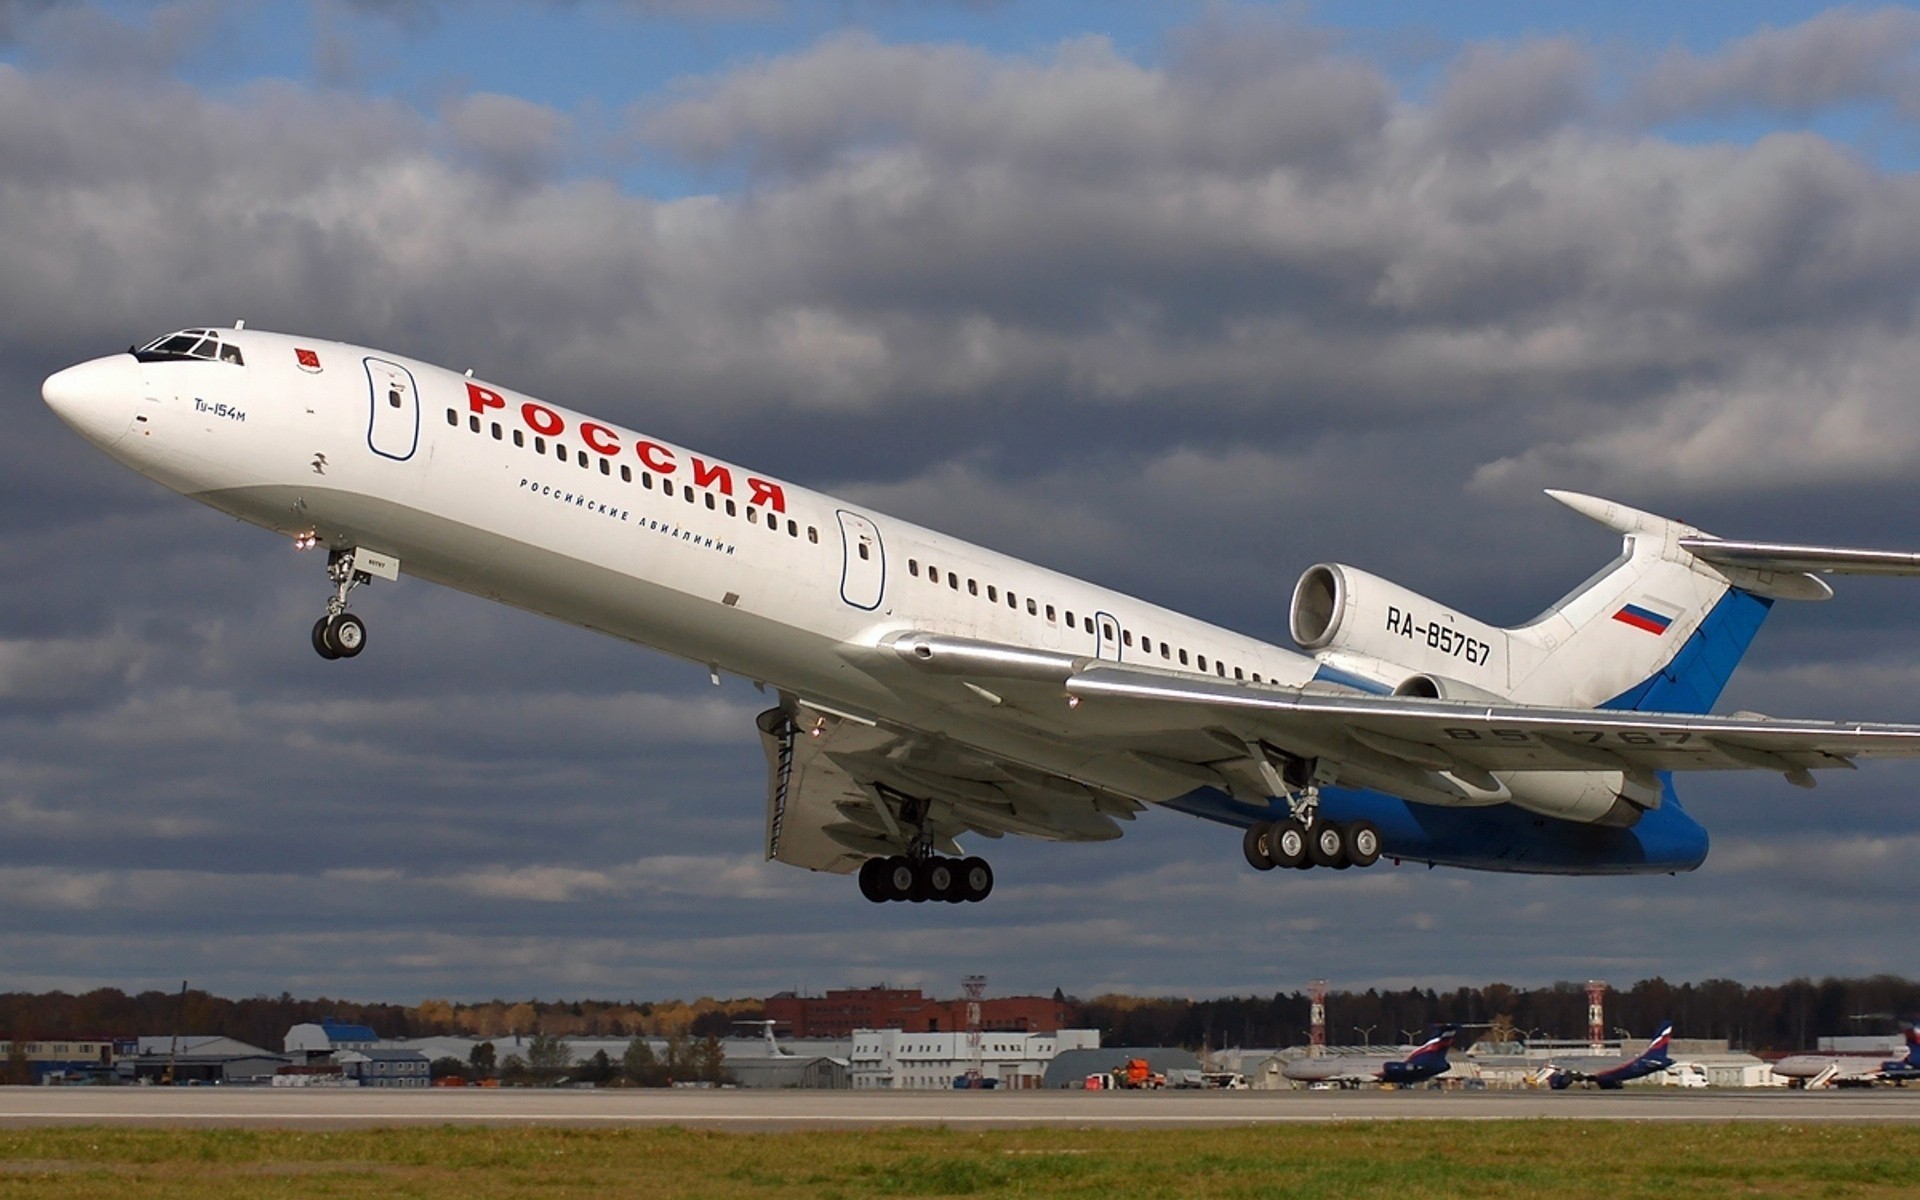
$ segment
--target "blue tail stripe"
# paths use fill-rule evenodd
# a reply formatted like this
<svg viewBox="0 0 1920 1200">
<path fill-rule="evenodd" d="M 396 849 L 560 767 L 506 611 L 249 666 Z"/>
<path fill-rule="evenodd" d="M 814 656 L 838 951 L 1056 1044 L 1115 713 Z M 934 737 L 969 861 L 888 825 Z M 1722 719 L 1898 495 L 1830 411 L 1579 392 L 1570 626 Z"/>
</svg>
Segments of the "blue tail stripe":
<svg viewBox="0 0 1920 1200">
<path fill-rule="evenodd" d="M 1652 677 L 1600 706 L 1605 709 L 1700 714 L 1710 712 L 1771 608 L 1772 600 L 1732 588 L 1714 607 L 1668 665 Z"/>
</svg>

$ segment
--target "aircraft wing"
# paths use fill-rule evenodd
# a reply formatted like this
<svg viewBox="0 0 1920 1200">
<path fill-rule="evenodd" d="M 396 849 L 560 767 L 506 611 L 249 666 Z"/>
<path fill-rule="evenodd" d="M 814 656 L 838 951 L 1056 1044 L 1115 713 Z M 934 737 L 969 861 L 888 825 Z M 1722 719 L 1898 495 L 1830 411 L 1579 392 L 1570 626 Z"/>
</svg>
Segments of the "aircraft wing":
<svg viewBox="0 0 1920 1200">
<path fill-rule="evenodd" d="M 962 853 L 954 839 L 967 832 L 995 838 L 1010 833 L 1057 841 L 1107 840 L 1121 836 L 1116 820 L 1129 820 L 1144 807 L 1138 802 L 999 759 L 946 739 L 783 697 L 783 706 L 763 712 L 757 720 L 769 766 L 766 856 L 794 865 L 839 873 L 854 871 L 868 857 L 905 853 L 912 842 L 911 830 L 924 824 L 937 851 L 954 857 Z"/>
<path fill-rule="evenodd" d="M 1849 767 L 1861 757 L 1920 757 L 1920 726 L 1777 719 L 1751 714 L 1712 716 L 1555 708 L 1344 694 L 1216 680 L 1117 666 L 1094 666 L 1070 676 L 1063 684 L 1087 720 L 1106 723 L 1114 731 L 1178 728 L 1223 731 L 1270 743 L 1298 756 L 1446 772 L 1467 780 L 1496 771 L 1570 771 L 1619 770 L 1631 772 L 1754 769 L 1778 771 L 1797 784 L 1811 785 L 1811 769 Z"/>
<path fill-rule="evenodd" d="M 1052 732 L 1114 747 L 1152 766 L 1195 777 L 1232 775 L 1267 747 L 1302 760 L 1321 760 L 1384 790 L 1417 797 L 1465 785 L 1485 791 L 1499 787 L 1491 772 L 1620 771 L 1643 781 L 1659 771 L 1759 769 L 1779 772 L 1796 785 L 1812 786 L 1814 769 L 1852 767 L 1859 757 L 1920 757 L 1920 726 L 1778 719 L 1755 714 L 1720 716 L 1577 709 L 1357 694 L 1316 685 L 1292 687 L 1211 678 L 943 635 L 914 633 L 891 638 L 882 646 L 926 674 L 956 677 L 980 696 L 1018 698 L 1018 708 L 1041 715 Z"/>
</svg>

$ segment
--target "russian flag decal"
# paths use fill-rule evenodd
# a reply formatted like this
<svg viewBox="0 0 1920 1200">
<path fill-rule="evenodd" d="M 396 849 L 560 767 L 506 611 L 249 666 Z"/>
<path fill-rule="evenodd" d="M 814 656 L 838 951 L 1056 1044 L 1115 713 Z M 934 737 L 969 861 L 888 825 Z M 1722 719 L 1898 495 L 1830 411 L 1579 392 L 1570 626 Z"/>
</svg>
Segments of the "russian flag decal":
<svg viewBox="0 0 1920 1200">
<path fill-rule="evenodd" d="M 1663 634 L 1671 624 L 1672 618 L 1633 604 L 1627 604 L 1614 614 L 1613 619 L 1645 631 L 1658 635 Z"/>
</svg>

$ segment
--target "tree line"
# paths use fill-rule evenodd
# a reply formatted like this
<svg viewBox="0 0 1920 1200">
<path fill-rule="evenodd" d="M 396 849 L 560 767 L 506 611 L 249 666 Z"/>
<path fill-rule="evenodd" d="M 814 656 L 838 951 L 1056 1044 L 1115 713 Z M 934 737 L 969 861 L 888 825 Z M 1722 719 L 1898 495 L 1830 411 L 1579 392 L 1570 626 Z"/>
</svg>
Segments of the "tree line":
<svg viewBox="0 0 1920 1200">
<path fill-rule="evenodd" d="M 692 1001 L 498 1001 L 464 1005 L 437 999 L 409 1006 L 282 995 L 227 999 L 200 990 L 127 992 L 106 987 L 83 994 L 0 992 L 0 1038 L 25 1041 L 64 1036 L 219 1035 L 277 1050 L 290 1026 L 330 1018 L 371 1026 L 381 1037 L 466 1036 L 488 1039 L 514 1036 L 663 1038 L 689 1048 L 734 1033 L 736 1023 L 762 1017 L 761 1000 L 703 998 Z M 1644 1037 L 1670 1019 L 1680 1037 L 1724 1039 L 1737 1048 L 1761 1051 L 1807 1048 L 1820 1036 L 1888 1033 L 1920 1013 L 1920 982 L 1885 976 L 1749 985 L 1730 980 L 1672 983 L 1656 976 L 1610 992 L 1605 1003 L 1609 1036 Z M 1393 1044 L 1416 1039 L 1433 1023 L 1461 1023 L 1495 1039 L 1584 1038 L 1588 1027 L 1585 984 L 1568 980 L 1532 989 L 1497 983 L 1475 988 L 1332 991 L 1327 1000 L 1328 1042 Z M 1304 990 L 1255 996 L 1190 999 L 1101 995 L 1085 1001 L 1055 993 L 1068 1006 L 1071 1025 L 1097 1029 L 1109 1046 L 1270 1047 L 1304 1044 L 1309 1039 L 1310 999 Z"/>
</svg>

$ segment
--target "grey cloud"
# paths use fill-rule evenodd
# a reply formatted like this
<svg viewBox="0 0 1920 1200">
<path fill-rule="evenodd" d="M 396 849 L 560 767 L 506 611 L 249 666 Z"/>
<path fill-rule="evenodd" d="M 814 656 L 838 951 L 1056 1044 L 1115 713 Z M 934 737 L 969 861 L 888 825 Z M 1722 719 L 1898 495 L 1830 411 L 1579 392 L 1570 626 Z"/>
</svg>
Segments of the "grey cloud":
<svg viewBox="0 0 1920 1200">
<path fill-rule="evenodd" d="M 1915 53 L 1920 47 L 1920 13 L 1899 6 L 1866 10 L 1844 6 L 1822 13 L 1802 23 L 1782 29 L 1766 28 L 1705 56 L 1675 48 L 1637 82 L 1628 99 L 1628 109 L 1642 119 L 1657 122 L 1704 114 L 1759 111 L 1804 117 L 1837 105 L 1859 102 L 1891 104 L 1913 115 L 1920 91 Z"/>
<path fill-rule="evenodd" d="M 1441 137 L 1468 149 L 1487 149 L 1507 142 L 1537 139 L 1584 114 L 1590 107 L 1598 72 L 1587 50 L 1568 38 L 1528 42 L 1515 47 L 1471 46 L 1450 67 L 1435 104 L 1434 117 Z"/>
</svg>

